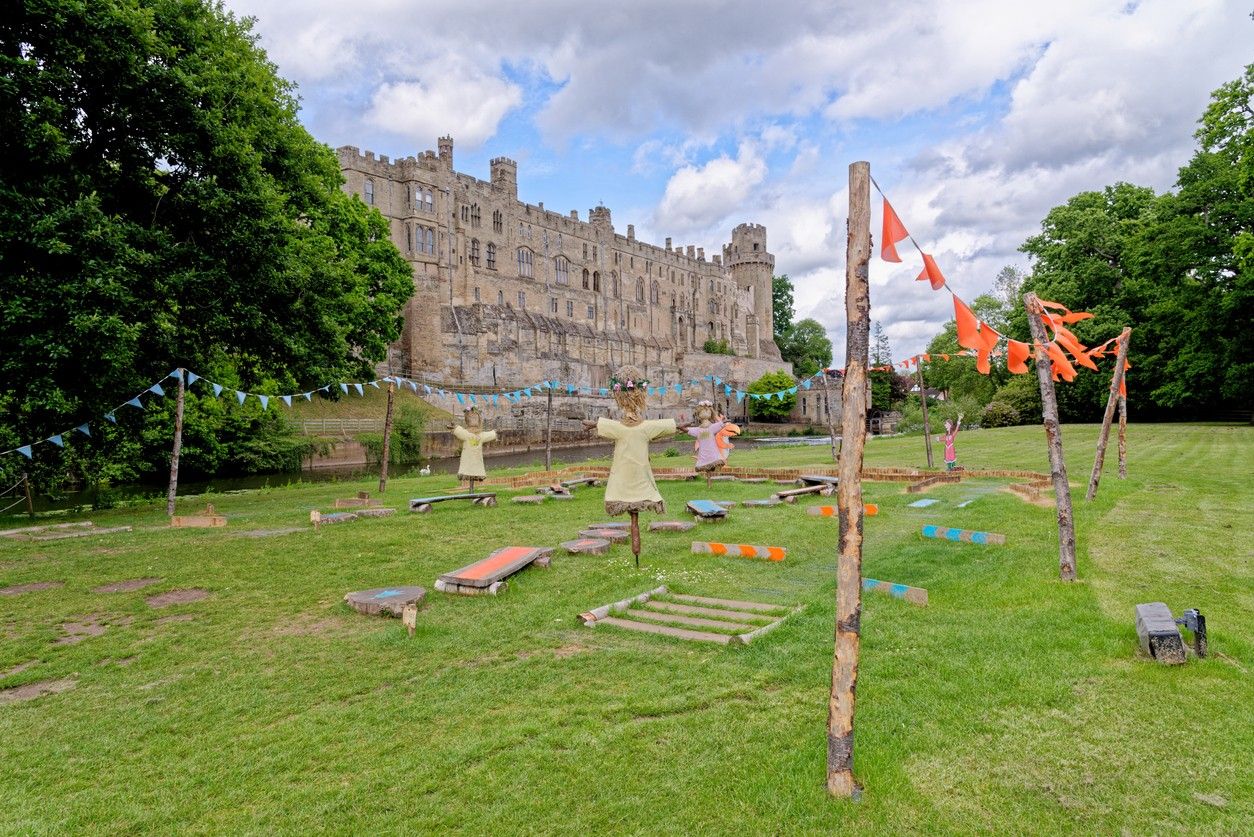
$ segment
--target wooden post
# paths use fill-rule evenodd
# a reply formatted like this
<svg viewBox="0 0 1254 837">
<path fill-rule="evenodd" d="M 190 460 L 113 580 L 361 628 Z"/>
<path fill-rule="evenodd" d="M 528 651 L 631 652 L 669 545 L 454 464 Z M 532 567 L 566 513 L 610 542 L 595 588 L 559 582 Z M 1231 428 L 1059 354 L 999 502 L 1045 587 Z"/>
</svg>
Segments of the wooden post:
<svg viewBox="0 0 1254 837">
<path fill-rule="evenodd" d="M 186 370 L 179 368 L 176 372 L 178 379 L 178 388 L 176 401 L 175 428 L 170 465 L 170 471 L 167 498 L 167 515 L 173 517 L 175 511 L 179 461 L 181 447 L 184 410 Z"/>
<path fill-rule="evenodd" d="M 24 486 L 27 511 L 29 517 L 34 518 L 33 501 L 28 472 L 23 471 L 22 476 Z"/>
<path fill-rule="evenodd" d="M 1097 443 L 1095 460 L 1086 495 L 1086 501 L 1090 501 L 1094 498 L 1098 488 L 1111 424 L 1119 398 L 1119 392 L 1122 384 L 1131 328 L 1125 328 L 1120 336 L 1115 370 L 1112 374 L 1110 390 Z"/>
<path fill-rule="evenodd" d="M 931 441 L 930 428 L 928 416 L 928 409 L 926 401 L 926 390 L 922 370 L 921 363 L 916 362 L 917 375 L 920 391 L 926 451 L 927 466 L 930 470 L 933 466 L 933 451 L 931 445 Z"/>
<path fill-rule="evenodd" d="M 1063 452 L 1057 402 L 1052 377 L 1052 363 L 1045 349 L 1046 332 L 1042 317 L 1044 312 L 1035 293 L 1027 293 L 1023 296 L 1029 326 L 1035 349 L 1035 358 L 1039 384 L 1042 397 L 1043 423 L 1046 435 L 1056 504 L 1059 535 L 1059 577 L 1066 582 L 1076 580 L 1076 540 L 1067 472 Z"/>
<path fill-rule="evenodd" d="M 1127 420 L 1126 399 L 1122 394 L 1119 398 L 1119 426 L 1118 433 L 1119 479 L 1127 479 L 1126 442 L 1126 428 Z"/>
<path fill-rule="evenodd" d="M 821 372 L 823 379 L 823 384 L 825 404 L 831 449 L 831 454 L 834 462 L 839 462 L 839 458 L 838 437 L 835 428 L 833 416 L 831 409 L 830 398 L 829 377 L 825 368 Z"/>
<path fill-rule="evenodd" d="M 553 407 L 553 390 L 551 384 L 547 389 L 547 404 L 546 427 L 545 452 L 545 470 L 550 472 L 551 466 L 552 417 Z"/>
<path fill-rule="evenodd" d="M 855 162 L 849 166 L 849 204 L 846 285 L 847 348 L 842 397 L 842 447 L 837 495 L 839 530 L 838 585 L 836 595 L 835 649 L 829 698 L 827 733 L 827 791 L 833 796 L 854 797 L 861 793 L 853 775 L 854 715 L 860 633 L 861 595 L 861 566 L 864 510 L 860 475 L 866 434 L 867 401 L 866 395 L 870 313 L 868 270 L 870 251 L 870 174 L 867 162 Z"/>
<path fill-rule="evenodd" d="M 379 490 L 380 494 L 385 492 L 388 478 L 390 455 L 390 436 L 393 425 L 395 386 L 394 381 L 389 380 L 387 386 L 387 400 L 383 436 Z"/>
<path fill-rule="evenodd" d="M 631 547 L 635 558 L 635 563 L 637 570 L 639 567 L 639 556 L 641 549 L 641 543 L 638 516 L 638 511 L 629 511 L 630 519 Z"/>
</svg>

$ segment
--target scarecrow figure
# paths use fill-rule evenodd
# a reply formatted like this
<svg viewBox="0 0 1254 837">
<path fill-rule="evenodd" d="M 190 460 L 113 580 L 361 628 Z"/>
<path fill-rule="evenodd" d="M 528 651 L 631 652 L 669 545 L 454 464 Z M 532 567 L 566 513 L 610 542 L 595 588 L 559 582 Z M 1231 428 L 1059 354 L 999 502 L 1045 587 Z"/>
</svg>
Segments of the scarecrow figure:
<svg viewBox="0 0 1254 837">
<path fill-rule="evenodd" d="M 475 492 L 475 483 L 486 478 L 483 445 L 496 440 L 497 436 L 495 431 L 483 431 L 483 420 L 481 415 L 473 405 L 464 410 L 465 427 L 458 425 L 447 425 L 456 438 L 462 442 L 458 473 L 458 479 L 469 482 L 469 492 Z"/>
<path fill-rule="evenodd" d="M 703 400 L 698 403 L 694 412 L 694 418 L 700 422 L 699 426 L 686 428 L 686 432 L 696 440 L 695 470 L 705 474 L 708 489 L 711 476 L 724 466 L 725 461 L 719 450 L 717 435 L 725 427 L 725 422 L 717 419 L 715 409 L 711 401 Z"/>
</svg>

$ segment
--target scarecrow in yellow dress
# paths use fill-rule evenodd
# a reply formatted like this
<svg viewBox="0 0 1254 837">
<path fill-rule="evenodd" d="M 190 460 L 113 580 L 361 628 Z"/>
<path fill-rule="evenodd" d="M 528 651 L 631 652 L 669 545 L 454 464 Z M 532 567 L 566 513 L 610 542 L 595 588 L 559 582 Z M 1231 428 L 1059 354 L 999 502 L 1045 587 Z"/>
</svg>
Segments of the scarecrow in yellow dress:
<svg viewBox="0 0 1254 837">
<path fill-rule="evenodd" d="M 459 480 L 468 481 L 471 494 L 475 491 L 475 483 L 486 478 L 483 445 L 496 440 L 497 436 L 496 431 L 483 431 L 483 418 L 475 407 L 471 406 L 464 411 L 465 427 L 458 425 L 448 425 L 456 438 L 462 442 L 458 473 Z"/>
<path fill-rule="evenodd" d="M 649 461 L 649 443 L 656 439 L 672 435 L 679 429 L 673 419 L 644 420 L 645 402 L 648 383 L 637 369 L 624 366 L 610 381 L 610 393 L 623 414 L 621 421 L 601 416 L 596 422 L 583 422 L 590 429 L 595 428 L 598 436 L 614 441 L 614 450 L 605 495 L 605 509 L 608 515 L 629 514 L 631 519 L 631 543 L 637 566 L 639 565 L 640 539 L 638 516 L 640 511 L 665 512 L 665 503 L 657 488 Z"/>
</svg>

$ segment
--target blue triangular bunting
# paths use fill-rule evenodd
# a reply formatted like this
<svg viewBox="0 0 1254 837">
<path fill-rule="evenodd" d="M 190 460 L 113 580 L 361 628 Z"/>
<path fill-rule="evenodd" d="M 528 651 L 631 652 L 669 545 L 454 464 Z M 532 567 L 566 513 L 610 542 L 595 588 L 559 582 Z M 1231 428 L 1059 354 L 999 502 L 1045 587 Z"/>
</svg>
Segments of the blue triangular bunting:
<svg viewBox="0 0 1254 837">
<path fill-rule="evenodd" d="M 379 389 L 379 382 L 377 381 L 372 381 L 371 380 L 370 385 L 377 389 Z"/>
<path fill-rule="evenodd" d="M 268 402 L 270 397 L 266 395 L 257 395 L 262 405 L 264 411 L 268 409 Z"/>
<path fill-rule="evenodd" d="M 189 385 L 194 383 L 201 378 L 195 372 L 187 371 L 187 382 Z"/>
<path fill-rule="evenodd" d="M 111 422 L 116 424 L 116 415 L 111 411 L 105 414 L 104 418 Z"/>
<path fill-rule="evenodd" d="M 57 434 L 48 438 L 47 441 L 59 447 L 64 447 L 62 436 L 61 434 Z"/>
<path fill-rule="evenodd" d="M 235 394 L 240 405 L 243 405 L 247 397 L 247 393 L 237 390 Z"/>
<path fill-rule="evenodd" d="M 75 428 L 76 431 L 81 433 L 89 437 L 91 436 L 90 430 L 88 424 L 85 423 Z"/>
<path fill-rule="evenodd" d="M 168 377 L 172 377 L 177 380 L 181 380 L 183 377 L 183 371 L 181 368 L 177 368 L 172 371 Z"/>
<path fill-rule="evenodd" d="M 142 410 L 144 408 L 142 403 L 138 397 L 136 397 L 126 402 L 126 406 L 131 406 Z"/>
<path fill-rule="evenodd" d="M 164 396 L 164 390 L 159 383 L 155 383 L 147 390 L 159 396 Z"/>
<path fill-rule="evenodd" d="M 294 396 L 289 395 L 285 395 L 280 397 L 283 400 L 287 407 L 291 408 L 292 397 Z"/>
<path fill-rule="evenodd" d="M 17 452 L 23 455 L 29 459 L 33 458 L 32 457 L 32 449 L 30 445 L 23 445 L 16 448 Z"/>
<path fill-rule="evenodd" d="M 364 389 L 362 383 L 354 383 L 353 385 L 357 392 L 359 396 L 364 396 Z"/>
<path fill-rule="evenodd" d="M 348 393 L 348 385 L 345 383 L 340 383 L 339 385 L 343 393 L 346 394 Z"/>
<path fill-rule="evenodd" d="M 465 399 L 463 393 L 456 393 L 456 398 L 459 404 L 465 404 Z"/>
<path fill-rule="evenodd" d="M 223 390 L 223 385 L 215 383 L 212 385 L 215 397 L 219 396 Z"/>
</svg>

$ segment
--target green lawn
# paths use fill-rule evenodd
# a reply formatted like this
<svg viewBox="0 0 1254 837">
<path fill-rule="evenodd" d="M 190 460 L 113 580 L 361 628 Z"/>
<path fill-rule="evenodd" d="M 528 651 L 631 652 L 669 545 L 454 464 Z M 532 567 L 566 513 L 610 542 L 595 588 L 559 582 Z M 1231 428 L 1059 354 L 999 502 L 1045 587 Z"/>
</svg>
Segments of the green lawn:
<svg viewBox="0 0 1254 837">
<path fill-rule="evenodd" d="M 0 706 L 0 833 L 383 832 L 741 834 L 932 833 L 1254 833 L 1254 571 L 1254 429 L 1234 426 L 1134 425 L 1129 428 L 1130 479 L 1117 480 L 1113 447 L 1098 500 L 1083 502 L 1096 427 L 1065 427 L 1079 538 L 1079 583 L 1059 582 L 1054 512 L 1009 495 L 1002 480 L 970 480 L 928 492 L 941 503 L 914 510 L 900 483 L 865 484 L 881 514 L 866 521 L 865 576 L 928 588 L 927 609 L 868 593 L 864 605 L 855 769 L 866 790 L 861 803 L 831 800 L 824 793 L 826 703 L 832 655 L 836 522 L 805 515 L 804 506 L 733 510 L 730 522 L 684 534 L 647 534 L 641 571 L 622 545 L 604 557 L 557 555 L 550 570 L 528 569 L 498 598 L 447 597 L 432 590 L 412 640 L 397 621 L 359 617 L 339 602 L 346 591 L 393 584 L 421 584 L 508 543 L 554 545 L 604 517 L 599 488 L 538 507 L 453 508 L 269 537 L 245 537 L 250 530 L 307 525 L 308 510 L 372 485 L 360 483 L 308 485 L 212 498 L 231 521 L 226 530 L 168 530 L 159 507 L 93 514 L 98 525 L 134 523 L 135 533 L 48 543 L 0 543 L 0 586 L 61 579 L 64 588 L 0 597 L 0 674 L 34 659 L 38 664 L 0 678 L 0 689 L 59 677 L 76 680 L 72 691 Z M 804 605 L 803 611 L 747 649 L 704 646 L 577 623 L 576 613 L 665 583 L 675 592 Z M 1200 608 L 1209 619 L 1212 657 L 1177 668 L 1137 659 L 1132 607 L 1139 601 Z M 958 453 L 968 467 L 1048 469 L 1040 427 L 962 433 Z M 692 535 L 789 547 L 783 564 L 688 554 Z M 667 482 L 661 488 L 676 519 L 686 499 L 764 497 L 773 486 Z M 1005 547 L 924 541 L 918 529 L 926 522 L 1006 533 Z M 920 465 L 922 440 L 906 437 L 869 442 L 868 465 Z M 736 451 L 737 465 L 823 463 L 827 447 Z M 63 623 L 90 613 L 109 627 L 75 645 L 56 645 Z M 192 586 L 212 592 L 204 601 L 152 611 L 145 596 Z M 449 476 L 392 481 L 388 503 L 451 486 Z M 161 584 L 132 593 L 92 594 L 94 585 L 157 576 Z"/>
</svg>

